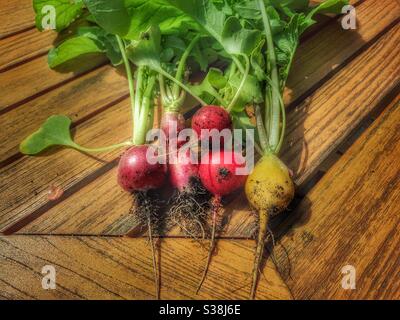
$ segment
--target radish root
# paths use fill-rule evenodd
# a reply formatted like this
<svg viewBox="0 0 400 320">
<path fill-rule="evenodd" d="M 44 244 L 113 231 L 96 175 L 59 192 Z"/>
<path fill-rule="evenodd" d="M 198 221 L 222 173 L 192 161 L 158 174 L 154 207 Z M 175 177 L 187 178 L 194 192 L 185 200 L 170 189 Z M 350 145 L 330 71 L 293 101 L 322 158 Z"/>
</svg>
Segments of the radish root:
<svg viewBox="0 0 400 320">
<path fill-rule="evenodd" d="M 261 264 L 263 256 L 266 238 L 267 238 L 268 232 L 269 212 L 260 212 L 259 217 L 259 228 L 258 239 L 256 249 L 253 269 L 252 274 L 252 284 L 250 294 L 250 298 L 253 299 L 255 298 L 256 291 L 258 279 L 259 268 Z"/>
<path fill-rule="evenodd" d="M 155 244 L 153 240 L 152 229 L 151 220 L 149 216 L 148 221 L 148 226 L 149 240 L 152 253 L 153 269 L 155 285 L 155 292 L 156 300 L 160 300 L 160 280 L 158 270 L 158 266 L 156 256 L 156 249 Z"/>
<path fill-rule="evenodd" d="M 219 212 L 221 208 L 221 197 L 217 196 L 216 195 L 213 199 L 212 204 L 212 226 L 210 244 L 206 263 L 201 280 L 196 291 L 196 294 L 198 294 L 206 278 L 214 251 L 215 249 L 215 239 L 217 227 L 220 227 L 221 223 L 220 219 L 219 218 Z"/>
<path fill-rule="evenodd" d="M 177 191 L 170 201 L 170 207 L 168 211 L 168 216 L 167 227 L 170 228 L 176 225 L 178 225 L 183 232 L 188 236 L 196 240 L 200 238 L 204 239 L 206 234 L 205 226 L 208 213 L 210 209 L 210 195 L 197 179 L 191 179 L 190 186 L 183 191 Z"/>
<path fill-rule="evenodd" d="M 154 241 L 154 235 L 161 235 L 164 222 L 160 213 L 160 210 L 162 206 L 162 201 L 159 197 L 156 191 L 150 191 L 146 192 L 136 192 L 132 193 L 133 199 L 133 205 L 131 209 L 131 213 L 134 214 L 137 219 L 137 223 L 143 226 L 147 226 L 149 242 L 151 248 L 153 268 L 155 289 L 155 296 L 158 301 L 160 298 L 160 281 L 159 268 L 156 255 L 157 251 L 156 243 Z"/>
</svg>

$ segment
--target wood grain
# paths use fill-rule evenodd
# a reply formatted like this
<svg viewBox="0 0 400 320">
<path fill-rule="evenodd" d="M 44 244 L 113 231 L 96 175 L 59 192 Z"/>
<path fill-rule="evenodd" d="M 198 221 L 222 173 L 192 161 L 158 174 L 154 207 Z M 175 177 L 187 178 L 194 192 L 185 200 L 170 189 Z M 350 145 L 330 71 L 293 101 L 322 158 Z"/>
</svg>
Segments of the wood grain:
<svg viewBox="0 0 400 320">
<path fill-rule="evenodd" d="M 54 149 L 37 157 L 24 157 L 1 169 L 0 170 L 0 178 L 2 182 L 0 186 L 0 230 L 2 231 L 20 219 L 34 212 L 47 204 L 51 206 L 52 202 L 48 198 L 48 192 L 52 185 L 60 187 L 65 191 L 64 196 L 68 196 L 68 190 L 90 176 L 98 170 L 102 173 L 118 157 L 120 150 L 116 150 L 94 157 L 69 149 Z M 75 140 L 79 143 L 89 147 L 104 146 L 125 141 L 129 139 L 131 131 L 129 112 L 129 100 L 124 100 L 111 108 L 76 127 Z M 108 119 L 108 125 L 104 125 L 104 119 Z"/>
<path fill-rule="evenodd" d="M 336 148 L 379 103 L 389 92 L 399 84 L 400 64 L 400 48 L 396 44 L 400 39 L 400 26 L 398 25 L 387 33 L 374 45 L 354 60 L 314 93 L 303 103 L 294 110 L 288 114 L 288 123 L 287 142 L 282 152 L 282 157 L 295 174 L 295 181 L 299 186 L 308 180 L 319 166 Z M 251 237 L 254 230 L 255 221 L 246 204 L 243 193 L 233 201 L 226 209 L 227 214 L 230 218 L 226 231 L 226 236 L 245 237 Z"/>
<path fill-rule="evenodd" d="M 8 0 L 6 1 L 2 1 L 0 8 L 0 39 L 14 33 L 19 32 L 28 28 L 32 28 L 34 25 L 34 12 L 32 8 L 32 0 Z"/>
<path fill-rule="evenodd" d="M 289 128 L 293 128 L 289 133 L 288 141 L 293 141 L 294 154 L 286 151 L 285 158 L 298 173 L 298 182 L 309 176 L 322 161 L 332 150 L 351 130 L 356 125 L 358 120 L 369 113 L 376 106 L 379 101 L 398 81 L 398 65 L 396 58 L 397 51 L 393 51 L 392 47 L 397 39 L 398 33 L 392 30 L 390 34 L 382 39 L 353 62 L 350 67 L 343 70 L 328 83 L 315 93 L 308 102 L 303 104 L 296 110 L 290 110 L 289 117 Z M 132 218 L 127 215 L 126 209 L 130 204 L 130 199 L 126 197 L 124 203 L 120 202 L 122 198 L 113 196 L 97 198 L 96 194 L 95 180 L 92 185 L 88 186 L 65 200 L 65 203 L 52 207 L 46 214 L 21 230 L 22 233 L 87 234 L 95 234 L 99 231 L 112 234 L 128 230 L 132 227 Z M 231 219 L 224 236 L 231 237 L 251 237 L 254 229 L 254 215 L 251 214 L 244 198 L 240 196 L 227 209 L 227 214 Z M 350 101 L 343 98 L 353 91 L 344 87 L 344 79 L 351 79 L 351 74 L 359 70 L 361 75 L 348 84 L 353 87 L 356 83 L 359 91 L 372 90 L 366 96 L 362 95 L 355 102 L 364 107 L 358 108 L 347 121 L 344 116 L 348 111 Z M 110 220 L 106 219 L 99 223 L 95 218 L 113 206 L 115 214 L 118 218 L 110 229 Z M 102 178 L 101 194 L 115 195 L 115 181 L 104 182 L 106 178 Z M 304 138 L 309 142 L 307 162 L 298 157 L 304 156 L 303 143 Z M 376 21 L 369 26 L 378 26 L 377 32 L 384 27 Z M 336 115 L 330 110 L 335 110 L 340 117 L 338 122 L 332 120 Z M 368 78 L 371 70 L 376 70 L 374 79 Z M 308 69 L 315 60 L 324 57 L 310 58 Z M 321 144 L 319 140 L 323 136 L 327 143 Z M 322 123 L 319 127 L 313 127 L 314 122 Z M 371 65 L 365 65 L 364 59 L 368 59 Z M 95 204 L 91 199 L 93 196 L 98 199 Z M 393 8 L 385 14 L 388 18 Z M 359 44 L 355 43 L 355 50 L 359 49 Z M 386 22 L 393 21 L 394 15 Z M 328 38 L 327 45 L 333 41 Z M 376 55 L 377 59 L 370 59 Z M 368 31 L 370 39 L 372 34 Z M 86 213 L 81 215 L 81 210 Z M 110 179 L 113 174 L 109 173 Z M 361 14 L 359 20 L 363 19 Z"/>
<path fill-rule="evenodd" d="M 49 51 L 57 37 L 56 33 L 50 32 L 40 32 L 35 29 L 29 29 L 27 31 L 10 36 L 4 39 L 0 40 L 0 46 L 2 54 L 0 56 L 0 73 L 5 71 L 5 70 L 38 56 L 44 55 Z"/>
<path fill-rule="evenodd" d="M 22 104 L 27 100 L 31 99 L 48 91 L 85 72 L 105 63 L 105 57 L 96 55 L 94 56 L 84 64 L 79 64 L 80 66 L 69 70 L 67 69 L 62 72 L 55 72 L 48 67 L 47 60 L 47 56 L 41 56 L 24 64 L 18 66 L 6 72 L 0 73 L 0 92 L 7 92 L 7 94 L 0 95 L 0 113 L 4 113 L 5 110 L 9 110 L 11 107 Z"/>
<path fill-rule="evenodd" d="M 292 68 L 289 77 L 288 84 L 285 95 L 285 102 L 288 104 L 302 97 L 315 87 L 320 85 L 320 81 L 330 75 L 335 73 L 336 69 L 342 67 L 345 62 L 356 54 L 372 40 L 400 17 L 400 5 L 396 1 L 390 0 L 376 1 L 372 0 L 363 2 L 356 7 L 357 21 L 357 28 L 354 30 L 343 30 L 341 26 L 342 17 L 338 18 L 337 23 L 332 23 L 323 29 L 315 36 L 308 39 L 307 45 L 299 46 L 294 59 Z"/>
<path fill-rule="evenodd" d="M 87 237 L 23 236 L 0 237 L 0 267 L 2 271 L 0 282 L 0 296 L 7 299 L 154 299 L 153 273 L 150 249 L 146 239 Z M 161 299 L 247 299 L 249 292 L 253 242 L 249 241 L 221 241 L 219 254 L 215 256 L 206 283 L 198 296 L 195 293 L 202 269 L 206 253 L 199 245 L 186 239 L 166 239 L 161 241 Z M 262 271 L 269 274 L 268 279 L 261 277 L 257 299 L 290 299 L 290 294 L 270 262 Z M 43 290 L 41 284 L 43 276 L 42 268 L 47 265 L 55 266 L 56 273 L 56 290 Z"/>
<path fill-rule="evenodd" d="M 122 72 L 112 67 L 107 65 L 78 78 L 58 88 L 27 102 L 19 107 L 13 109 L 6 113 L 0 115 L 0 123 L 3 129 L 0 133 L 0 163 L 12 157 L 18 153 L 18 146 L 21 141 L 30 134 L 38 129 L 43 122 L 50 116 L 54 114 L 61 114 L 69 116 L 75 123 L 80 123 L 92 115 L 99 112 L 108 106 L 111 105 L 123 97 L 127 98 L 128 90 L 127 80 Z"/>
<path fill-rule="evenodd" d="M 287 280 L 295 299 L 400 299 L 400 284 L 398 280 L 400 273 L 400 236 L 398 231 L 400 224 L 400 168 L 398 160 L 400 156 L 400 94 L 381 116 L 343 156 L 311 191 L 293 214 L 294 225 L 281 241 L 288 251 L 292 269 L 291 275 Z M 356 273 L 356 290 L 343 290 L 341 283 L 342 278 L 341 269 L 347 265 L 355 266 Z"/>
</svg>

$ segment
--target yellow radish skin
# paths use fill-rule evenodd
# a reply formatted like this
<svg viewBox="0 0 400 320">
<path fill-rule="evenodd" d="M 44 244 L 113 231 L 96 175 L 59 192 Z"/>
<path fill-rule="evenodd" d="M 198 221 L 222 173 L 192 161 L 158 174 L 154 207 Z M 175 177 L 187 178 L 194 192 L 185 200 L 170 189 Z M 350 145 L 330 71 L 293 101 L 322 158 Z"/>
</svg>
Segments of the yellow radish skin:
<svg viewBox="0 0 400 320">
<path fill-rule="evenodd" d="M 259 211 L 268 211 L 269 215 L 275 215 L 285 210 L 293 199 L 294 195 L 294 185 L 287 167 L 278 157 L 272 154 L 268 154 L 262 157 L 247 179 L 245 186 L 245 190 L 246 196 L 252 207 Z"/>
<path fill-rule="evenodd" d="M 259 217 L 259 231 L 254 263 L 251 292 L 250 297 L 254 300 L 258 278 L 258 273 L 262 258 L 264 249 L 264 245 L 266 238 L 269 218 L 280 213 L 285 210 L 293 199 L 295 191 L 294 184 L 290 176 L 289 170 L 286 166 L 278 157 L 273 154 L 266 154 L 259 161 L 252 172 L 247 179 L 245 186 L 245 190 L 246 196 L 252 207 L 257 210 Z"/>
</svg>

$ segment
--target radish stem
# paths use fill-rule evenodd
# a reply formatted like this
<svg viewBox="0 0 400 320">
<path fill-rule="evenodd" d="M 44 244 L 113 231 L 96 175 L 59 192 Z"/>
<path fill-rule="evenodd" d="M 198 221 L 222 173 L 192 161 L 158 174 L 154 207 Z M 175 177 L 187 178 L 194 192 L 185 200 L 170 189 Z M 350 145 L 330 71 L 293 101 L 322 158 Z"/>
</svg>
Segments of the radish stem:
<svg viewBox="0 0 400 320">
<path fill-rule="evenodd" d="M 275 48 L 273 40 L 271 27 L 270 23 L 269 18 L 266 12 L 264 2 L 263 0 L 258 0 L 258 4 L 261 12 L 264 25 L 267 43 L 268 56 L 267 59 L 269 63 L 271 71 L 271 75 L 272 83 L 277 87 L 279 87 L 279 80 L 277 64 L 276 57 Z M 267 102 L 271 96 L 271 115 L 269 133 L 270 131 L 269 140 L 270 146 L 274 151 L 279 143 L 280 135 L 280 122 L 281 109 L 279 103 L 279 94 L 273 90 L 272 91 L 270 97 L 267 89 L 266 100 Z"/>
<path fill-rule="evenodd" d="M 179 81 L 169 74 L 164 70 L 160 67 L 158 68 L 154 68 L 154 72 L 155 71 L 161 74 L 165 77 L 170 80 L 176 84 L 184 90 L 190 94 L 203 106 L 207 105 L 207 103 L 195 94 L 192 91 L 192 90 L 180 81 Z"/>
<path fill-rule="evenodd" d="M 120 148 L 125 147 L 131 146 L 134 144 L 130 141 L 125 141 L 125 142 L 105 147 L 97 148 L 89 148 L 81 146 L 77 144 L 74 144 L 73 147 L 78 150 L 87 153 L 99 153 L 109 151 Z"/>
<path fill-rule="evenodd" d="M 227 112 L 231 112 L 232 109 L 240 96 L 241 93 L 248 77 L 250 70 L 250 63 L 249 59 L 247 55 L 243 55 L 244 59 L 245 57 L 246 65 L 246 69 L 243 78 L 239 87 L 234 97 L 227 108 Z"/>
<path fill-rule="evenodd" d="M 177 81 L 182 82 L 184 73 L 186 68 L 186 63 L 189 56 L 189 55 L 200 38 L 200 35 L 197 35 L 190 43 L 189 45 L 184 52 L 181 58 L 177 69 L 176 78 Z M 173 91 L 173 95 L 174 99 L 179 99 L 180 94 L 179 93 L 180 86 L 176 83 L 175 84 Z"/>
<path fill-rule="evenodd" d="M 269 149 L 269 144 L 265 129 L 264 125 L 262 121 L 260 106 L 259 108 L 258 104 L 255 108 L 256 120 L 257 129 L 259 136 L 259 141 L 260 139 L 261 146 L 264 151 Z"/>
<path fill-rule="evenodd" d="M 146 141 L 146 136 L 148 129 L 148 119 L 151 114 L 149 114 L 155 111 L 151 107 L 153 92 L 156 82 L 155 76 L 150 76 L 145 90 L 141 104 L 141 109 L 139 121 L 137 125 L 137 130 L 135 133 L 134 141 L 135 145 L 143 145 Z"/>
<path fill-rule="evenodd" d="M 125 67 L 127 75 L 129 87 L 131 105 L 132 121 L 132 142 L 134 138 L 135 113 L 135 95 L 133 78 L 132 73 L 131 66 L 126 54 L 125 46 L 122 39 L 117 35 L 116 34 L 116 38 L 121 52 L 122 57 Z"/>
</svg>

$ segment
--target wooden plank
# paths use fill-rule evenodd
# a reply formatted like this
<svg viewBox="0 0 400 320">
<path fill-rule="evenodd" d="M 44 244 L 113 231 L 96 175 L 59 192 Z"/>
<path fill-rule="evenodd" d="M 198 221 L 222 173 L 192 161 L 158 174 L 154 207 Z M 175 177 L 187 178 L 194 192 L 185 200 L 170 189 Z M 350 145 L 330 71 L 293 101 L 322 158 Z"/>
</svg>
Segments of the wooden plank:
<svg viewBox="0 0 400 320">
<path fill-rule="evenodd" d="M 32 0 L 8 0 L 6 1 L 2 1 L 0 8 L 0 39 L 5 37 L 11 34 L 30 28 L 34 26 L 34 12 L 32 8 Z"/>
<path fill-rule="evenodd" d="M 73 71 L 55 72 L 48 67 L 47 60 L 47 56 L 42 56 L 0 74 L 0 92 L 6 92 L 7 94 L 0 95 L 0 113 L 4 113 L 7 110 L 45 92 L 85 72 L 86 71 L 94 68 L 105 62 L 105 58 L 97 55 L 90 59 L 86 59 L 85 62 L 75 67 Z"/>
<path fill-rule="evenodd" d="M 333 73 L 337 67 L 338 68 L 368 43 L 387 28 L 391 24 L 399 18 L 400 14 L 400 4 L 396 1 L 391 0 L 373 1 L 365 1 L 356 7 L 357 19 L 357 30 L 342 30 L 341 23 L 342 16 L 338 19 L 336 24 L 331 24 L 324 28 L 315 36 L 310 38 L 305 45 L 301 45 L 297 51 L 289 78 L 285 98 L 287 104 L 302 97 L 312 88 L 319 85 L 321 80 Z"/>
<path fill-rule="evenodd" d="M 289 133 L 288 141 L 293 141 L 293 152 L 287 149 L 284 153 L 285 159 L 297 173 L 297 182 L 301 183 L 307 178 L 341 140 L 345 138 L 363 116 L 368 114 L 398 81 L 399 67 L 398 48 L 394 48 L 399 35 L 397 27 L 354 61 L 346 69 L 342 70 L 324 86 L 313 95 L 310 100 L 289 113 L 289 128 L 293 128 Z M 133 227 L 133 219 L 127 215 L 127 209 L 130 205 L 130 199 L 126 197 L 123 204 L 120 197 L 115 199 L 105 196 L 93 203 L 90 197 L 95 197 L 97 180 L 92 185 L 86 187 L 70 197 L 63 203 L 52 208 L 44 215 L 21 230 L 22 233 L 87 234 L 95 234 L 99 231 L 114 234 L 128 230 Z M 251 238 L 254 228 L 254 216 L 250 212 L 243 194 L 226 208 L 226 215 L 230 217 L 230 221 L 223 236 Z M 101 194 L 115 194 L 115 174 L 110 172 L 108 177 L 101 177 Z M 114 207 L 113 214 L 119 218 L 110 226 L 110 220 L 97 221 L 97 217 L 107 208 Z M 308 141 L 308 157 L 306 161 L 299 162 L 304 155 L 303 146 L 303 140 Z M 355 110 L 349 111 L 352 105 L 358 105 L 363 107 Z M 369 93 L 356 97 L 359 93 L 364 91 Z M 370 26 L 379 25 L 378 21 L 373 22 Z M 320 139 L 326 139 L 325 143 L 321 143 Z M 311 66 L 316 57 L 309 62 Z M 333 41 L 327 39 L 327 45 Z M 353 104 L 347 96 L 354 100 Z M 354 78 L 354 74 L 361 75 Z M 105 179 L 112 179 L 108 183 Z M 348 85 L 343 85 L 348 80 Z M 391 14 L 387 11 L 386 16 Z M 378 15 L 379 21 L 382 17 Z M 364 19 L 359 15 L 360 20 Z M 337 115 L 337 120 L 333 121 Z M 82 210 L 85 214 L 81 215 Z"/>
<path fill-rule="evenodd" d="M 112 238 L 92 237 L 10 236 L 0 238 L 0 265 L 2 272 L 0 276 L 0 296 L 11 299 L 154 299 L 154 291 L 152 263 L 150 249 L 146 239 Z M 186 239 L 167 239 L 161 241 L 161 299 L 247 299 L 249 294 L 253 241 L 221 241 L 219 253 L 214 259 L 206 282 L 198 295 L 194 294 L 203 266 L 206 252 L 198 245 Z M 277 273 L 267 279 L 261 278 L 257 299 L 290 299 L 290 294 Z M 43 277 L 42 268 L 47 265 L 53 265 L 56 271 L 56 290 L 43 290 L 41 284 Z M 263 270 L 269 274 L 274 271 L 272 265 L 268 264 Z"/>
<path fill-rule="evenodd" d="M 0 133 L 0 163 L 15 156 L 18 152 L 18 145 L 23 139 L 36 130 L 50 116 L 54 114 L 63 114 L 69 116 L 75 123 L 80 122 L 95 113 L 100 111 L 112 103 L 120 99 L 128 94 L 128 84 L 125 76 L 112 66 L 107 65 L 76 79 L 61 87 L 51 91 L 18 107 L 13 109 L 6 113 L 0 115 L 0 122 L 3 129 Z"/>
<path fill-rule="evenodd" d="M 400 168 L 398 160 L 400 156 L 400 94 L 392 104 L 330 170 L 307 196 L 293 215 L 294 225 L 280 242 L 286 247 L 291 262 L 292 270 L 288 283 L 295 298 L 304 299 L 400 299 L 400 293 L 400 235 L 398 231 L 400 224 Z M 356 290 L 344 290 L 341 286 L 343 275 L 340 270 L 347 265 L 353 265 L 356 271 Z"/>
<path fill-rule="evenodd" d="M 99 169 L 106 170 L 112 160 L 117 158 L 120 151 L 118 150 L 102 154 L 96 157 L 83 154 L 74 150 L 68 149 L 57 150 L 53 149 L 37 157 L 24 157 L 5 167 L 0 170 L 1 183 L 0 188 L 0 231 L 4 231 L 8 227 L 20 219 L 29 215 L 47 204 L 51 206 L 51 202 L 48 198 L 48 191 L 54 185 L 62 188 L 67 192 L 79 182 L 95 173 Z M 129 139 L 131 132 L 129 100 L 127 99 L 76 127 L 75 140 L 79 143 L 86 146 L 105 146 L 125 141 Z"/>
<path fill-rule="evenodd" d="M 0 56 L 0 72 L 3 72 L 8 69 L 25 61 L 41 55 L 44 55 L 49 51 L 57 37 L 57 34 L 53 32 L 40 32 L 35 29 L 31 29 L 22 33 L 18 33 L 12 36 L 6 38 L 0 41 L 0 46 L 2 54 Z"/>
<path fill-rule="evenodd" d="M 396 44 L 400 39 L 400 26 L 397 25 L 368 50 L 359 56 L 307 99 L 304 103 L 288 114 L 288 123 L 287 142 L 282 152 L 283 159 L 295 173 L 295 181 L 299 186 L 306 181 L 318 167 L 352 131 L 362 119 L 368 115 L 391 90 L 399 83 L 400 65 L 400 48 Z M 233 201 L 226 209 L 227 215 L 231 217 L 226 232 L 226 236 L 245 237 L 251 237 L 254 229 L 255 217 L 250 213 L 246 204 L 243 193 Z"/>
</svg>

